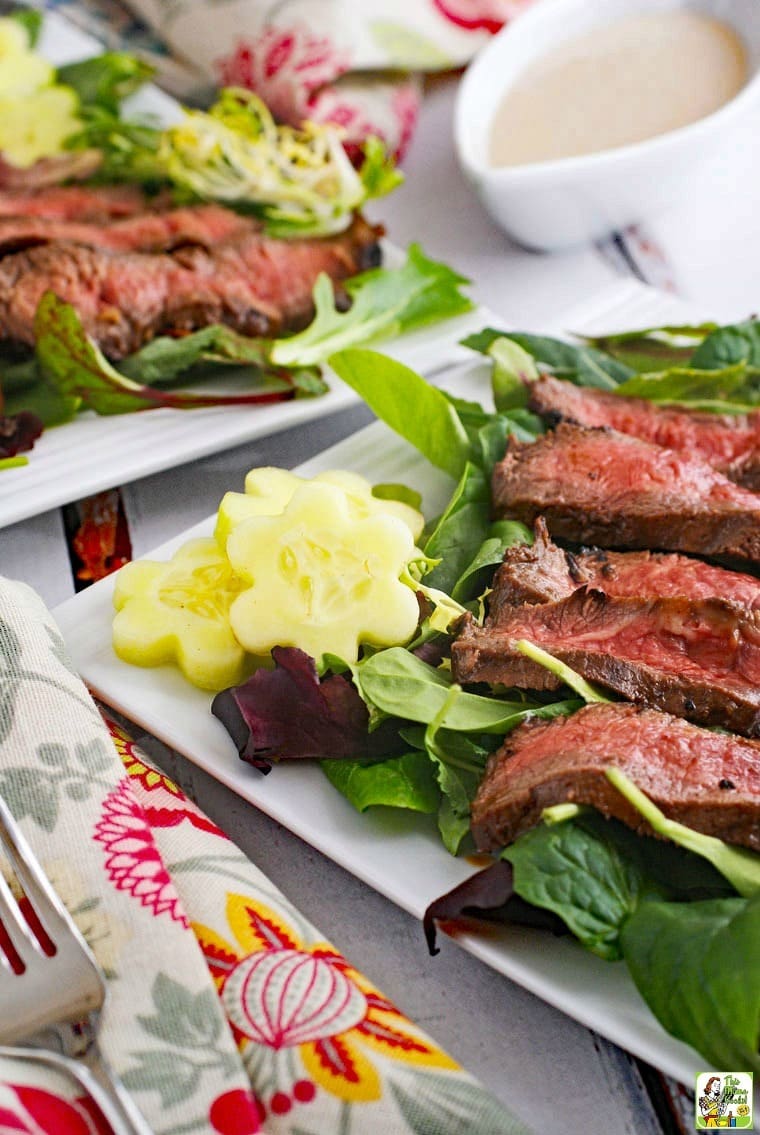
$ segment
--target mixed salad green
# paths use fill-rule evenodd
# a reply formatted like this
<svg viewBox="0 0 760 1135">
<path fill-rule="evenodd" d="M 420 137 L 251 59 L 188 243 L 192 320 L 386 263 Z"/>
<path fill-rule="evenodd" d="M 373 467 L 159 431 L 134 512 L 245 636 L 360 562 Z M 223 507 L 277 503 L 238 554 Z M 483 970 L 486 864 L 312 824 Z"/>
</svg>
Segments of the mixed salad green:
<svg viewBox="0 0 760 1135">
<path fill-rule="evenodd" d="M 388 644 L 359 630 L 350 653 L 335 654 L 326 631 L 300 650 L 297 628 L 272 648 L 270 662 L 214 698 L 213 711 L 228 728 L 243 759 L 266 772 L 274 761 L 319 757 L 327 779 L 361 812 L 378 804 L 435 816 L 444 846 L 454 855 L 471 850 L 470 807 L 490 755 L 522 720 L 571 714 L 588 702 L 609 700 L 573 671 L 529 642 L 518 644 L 524 652 L 553 671 L 565 683 L 559 694 L 497 689 L 465 690 L 453 681 L 448 661 L 451 633 L 464 610 L 481 618 L 492 575 L 508 547 L 533 540 L 520 522 L 490 519 L 490 479 L 510 435 L 530 441 L 545 428 L 526 408 L 525 381 L 546 370 L 583 385 L 651 393 L 653 398 L 734 412 L 760 403 L 758 326 L 751 321 L 739 325 L 662 328 L 574 344 L 532 335 L 487 330 L 467 341 L 492 359 L 492 408 L 460 399 L 432 386 L 402 364 L 367 348 L 346 348 L 329 356 L 329 364 L 381 418 L 451 479 L 452 493 L 442 513 L 416 534 L 392 571 L 419 597 L 419 622 L 410 642 Z M 610 768 L 607 777 L 661 839 L 644 837 L 590 809 L 567 803 L 546 810 L 542 822 L 503 851 L 492 867 L 430 907 L 430 919 L 479 908 L 485 914 L 571 932 L 591 952 L 608 961 L 624 961 L 645 1001 L 668 1031 L 698 1049 L 713 1066 L 759 1070 L 760 994 L 760 856 L 669 820 L 619 770 Z M 231 606 L 257 579 L 240 549 L 271 526 L 286 531 L 288 501 L 305 502 L 309 488 L 272 496 L 272 471 L 251 472 L 252 506 L 230 500 L 220 511 L 214 555 L 232 571 Z M 374 506 L 364 499 L 362 517 L 389 502 L 413 511 L 421 503 L 412 486 L 384 485 L 373 489 Z M 258 569 L 258 582 L 265 587 L 267 572 L 290 573 L 303 593 L 304 578 L 293 570 L 290 536 L 278 561 Z M 297 537 L 306 539 L 319 562 L 332 555 L 329 539 L 300 519 Z M 353 601 L 353 586 L 340 596 L 342 616 Z M 317 592 L 310 589 L 291 601 L 309 604 Z M 245 534 L 228 556 L 237 523 Z M 344 342 L 338 330 L 319 342 Z"/>
<path fill-rule="evenodd" d="M 640 837 L 621 824 L 570 804 L 549 810 L 544 822 L 502 852 L 511 867 L 508 902 L 502 889 L 494 904 L 480 900 L 474 905 L 510 917 L 510 901 L 518 900 L 517 918 L 525 919 L 525 906 L 553 914 L 591 951 L 608 960 L 623 959 L 644 999 L 667 1030 L 693 1046 L 714 1065 L 760 1070 L 760 971 L 757 960 L 760 937 L 760 856 L 669 821 L 618 770 L 610 769 L 608 777 L 665 840 Z M 441 560 L 424 578 L 477 611 L 491 572 L 509 543 L 532 539 L 518 524 L 489 521 L 489 481 L 494 460 L 501 459 L 507 434 L 526 440 L 544 431 L 544 425 L 526 409 L 526 380 L 545 370 L 576 383 L 724 413 L 744 413 L 760 406 L 760 324 L 750 321 L 738 324 L 656 328 L 573 344 L 541 336 L 485 330 L 467 343 L 492 357 L 493 412 L 432 389 L 394 362 L 367 350 L 346 351 L 330 361 L 338 373 L 365 398 L 381 418 L 415 445 L 431 462 L 459 480 L 446 511 L 428 530 L 424 552 Z M 361 811 L 372 803 L 436 812 L 443 840 L 451 852 L 466 846 L 469 808 L 488 754 L 523 715 L 510 690 L 477 698 L 491 709 L 468 715 L 474 695 L 455 687 L 445 666 L 432 667 L 400 647 L 374 654 L 353 668 L 354 683 L 373 717 L 397 718 L 408 751 L 382 760 L 322 762 L 328 779 Z M 571 712 L 582 703 L 603 698 L 578 676 L 528 643 L 524 649 L 564 679 L 568 693 L 560 701 L 525 704 L 524 710 L 545 715 Z M 458 909 L 474 909 L 466 888 Z M 431 637 L 424 624 L 418 641 Z"/>
</svg>

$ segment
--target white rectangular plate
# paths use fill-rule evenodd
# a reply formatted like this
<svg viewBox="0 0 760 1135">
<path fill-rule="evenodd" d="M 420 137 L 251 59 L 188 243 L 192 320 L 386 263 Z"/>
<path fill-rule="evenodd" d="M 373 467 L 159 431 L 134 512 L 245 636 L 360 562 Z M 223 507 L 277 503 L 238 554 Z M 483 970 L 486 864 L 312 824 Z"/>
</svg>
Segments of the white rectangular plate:
<svg viewBox="0 0 760 1135">
<path fill-rule="evenodd" d="M 113 581 L 110 577 L 62 605 L 55 612 L 77 668 L 98 697 L 133 720 L 419 919 L 431 900 L 461 882 L 475 870 L 467 861 L 454 859 L 444 850 L 432 820 L 383 808 L 360 816 L 330 785 L 317 766 L 304 761 L 280 765 L 266 778 L 239 760 L 230 738 L 209 711 L 210 697 L 191 687 L 173 669 L 141 670 L 118 661 L 110 647 Z M 456 942 L 488 964 L 584 1024 L 689 1085 L 703 1063 L 694 1050 L 667 1035 L 639 997 L 622 963 L 606 963 L 583 950 L 576 942 L 511 927 L 489 928 L 488 934 L 458 933 Z M 352 469 L 375 482 L 402 481 L 422 491 L 425 514 L 436 515 L 454 484 L 378 422 L 308 462 L 299 471 L 309 475 L 328 468 Z M 677 301 L 636 285 L 627 285 L 591 305 L 568 314 L 562 325 L 577 330 L 631 327 L 694 317 Z M 488 400 L 488 367 L 477 362 L 448 373 L 444 385 L 460 396 Z M 154 558 L 164 559 L 188 537 L 212 532 L 212 518 L 157 549 Z"/>
<path fill-rule="evenodd" d="M 89 495 L 186 462 L 341 410 L 357 402 L 357 396 L 334 375 L 329 376 L 330 390 L 326 395 L 263 406 L 214 408 L 185 411 L 166 409 L 107 417 L 84 412 L 73 421 L 45 432 L 29 455 L 29 465 L 0 472 L 0 528 Z M 411 367 L 428 374 L 459 356 L 458 339 L 488 322 L 488 314 L 481 309 L 381 344 L 381 348 Z M 86 57 L 102 50 L 102 46 L 56 13 L 46 13 L 41 51 L 58 64 Z M 155 87 L 148 87 L 132 103 L 136 111 L 149 113 L 165 120 L 176 112 L 176 102 Z M 398 263 L 403 257 L 390 244 L 386 248 L 386 263 Z"/>
</svg>

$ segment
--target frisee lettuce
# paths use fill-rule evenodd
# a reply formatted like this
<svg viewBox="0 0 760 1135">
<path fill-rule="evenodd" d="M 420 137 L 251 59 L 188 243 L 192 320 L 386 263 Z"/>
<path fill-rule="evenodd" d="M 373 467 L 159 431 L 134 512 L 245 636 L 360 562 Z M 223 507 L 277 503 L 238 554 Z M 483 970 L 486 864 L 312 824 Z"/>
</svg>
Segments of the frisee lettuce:
<svg viewBox="0 0 760 1135">
<path fill-rule="evenodd" d="M 325 236 L 346 230 L 355 212 L 371 199 L 387 195 L 404 180 L 380 140 L 374 136 L 365 141 L 360 169 L 353 166 L 342 144 L 339 127 L 306 121 L 300 129 L 276 123 L 265 103 L 251 91 L 240 88 L 224 88 L 208 111 L 187 108 L 179 122 L 161 128 L 151 119 L 122 119 L 118 106 L 123 90 L 143 77 L 129 70 L 129 58 L 113 53 L 109 68 L 92 60 L 68 71 L 69 77 L 89 98 L 83 129 L 68 143 L 72 149 L 99 149 L 104 157 L 100 176 L 150 185 L 171 185 L 184 200 L 217 200 L 258 214 L 270 235 L 277 237 Z"/>
</svg>

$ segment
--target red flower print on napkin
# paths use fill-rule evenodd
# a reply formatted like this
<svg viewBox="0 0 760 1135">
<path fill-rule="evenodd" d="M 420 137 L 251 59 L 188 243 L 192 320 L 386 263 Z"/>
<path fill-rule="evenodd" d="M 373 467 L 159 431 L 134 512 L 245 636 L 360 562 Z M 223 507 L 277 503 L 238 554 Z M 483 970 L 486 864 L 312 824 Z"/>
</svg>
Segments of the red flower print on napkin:
<svg viewBox="0 0 760 1135">
<path fill-rule="evenodd" d="M 15 1098 L 10 1106 L 0 1106 L 0 1135 L 112 1135 L 111 1129 L 94 1103 L 87 1098 L 81 1097 L 70 1101 L 51 1092 L 35 1086 L 16 1084 L 3 1085 Z"/>
<path fill-rule="evenodd" d="M 126 778 L 119 786 L 107 795 L 102 805 L 102 816 L 95 828 L 94 839 L 103 845 L 108 853 L 105 866 L 110 880 L 118 890 L 127 890 L 144 906 L 150 908 L 156 917 L 167 912 L 172 920 L 188 925 L 179 896 L 156 847 L 145 813 L 133 796 L 129 782 Z"/>
</svg>

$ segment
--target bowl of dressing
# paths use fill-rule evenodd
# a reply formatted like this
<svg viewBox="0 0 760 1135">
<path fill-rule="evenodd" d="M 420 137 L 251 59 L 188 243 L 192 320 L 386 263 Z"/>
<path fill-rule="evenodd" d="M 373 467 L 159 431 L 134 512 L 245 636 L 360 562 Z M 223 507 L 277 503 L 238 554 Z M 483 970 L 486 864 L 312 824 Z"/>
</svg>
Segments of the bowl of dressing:
<svg viewBox="0 0 760 1135">
<path fill-rule="evenodd" d="M 677 203 L 700 173 L 700 164 L 731 143 L 731 128 L 755 116 L 760 126 L 760 0 L 542 0 L 495 36 L 466 72 L 457 95 L 454 130 L 459 161 L 491 215 L 508 234 L 526 247 L 553 251 L 596 239 Z"/>
</svg>

